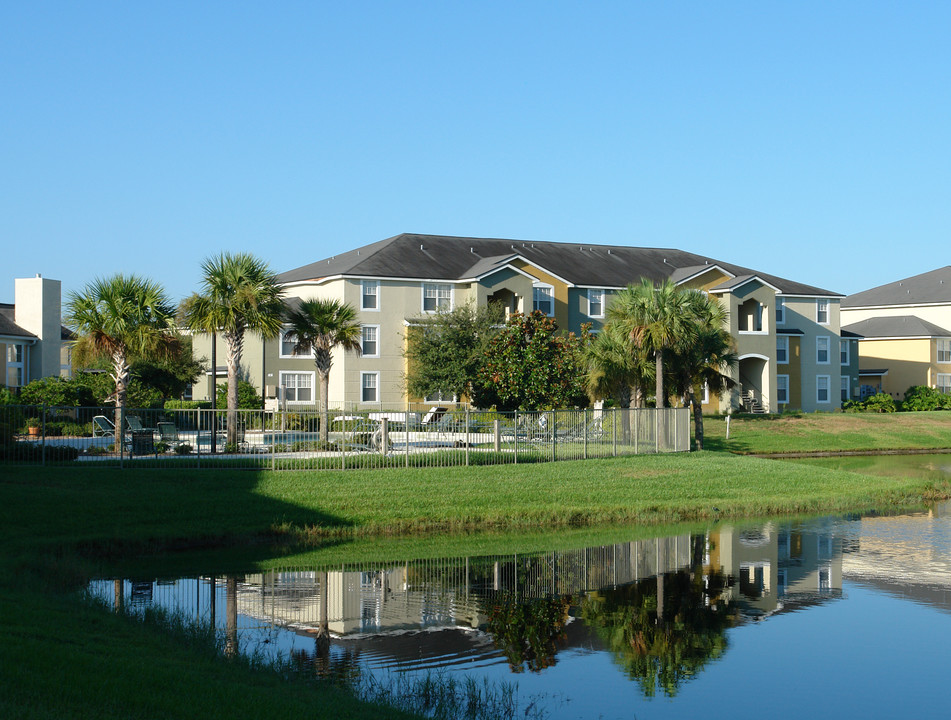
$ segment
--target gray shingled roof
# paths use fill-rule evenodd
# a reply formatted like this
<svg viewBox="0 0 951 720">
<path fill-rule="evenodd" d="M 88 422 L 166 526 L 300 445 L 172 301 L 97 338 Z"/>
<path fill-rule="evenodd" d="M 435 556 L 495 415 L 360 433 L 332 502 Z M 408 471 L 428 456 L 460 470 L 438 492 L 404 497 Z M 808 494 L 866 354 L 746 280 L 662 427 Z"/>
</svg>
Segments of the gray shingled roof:
<svg viewBox="0 0 951 720">
<path fill-rule="evenodd" d="M 37 339 L 37 336 L 19 326 L 14 322 L 15 312 L 15 305 L 6 303 L 0 303 L 0 336 L 15 337 L 22 337 L 26 338 Z"/>
<path fill-rule="evenodd" d="M 918 337 L 951 337 L 951 332 L 934 324 L 912 315 L 891 317 L 881 316 L 870 318 L 842 327 L 843 332 L 857 333 L 865 338 Z"/>
<path fill-rule="evenodd" d="M 516 255 L 575 285 L 598 287 L 623 287 L 644 277 L 656 281 L 670 277 L 685 277 L 696 273 L 701 267 L 715 264 L 735 275 L 756 275 L 788 295 L 844 297 L 840 294 L 681 250 L 566 243 L 408 234 L 402 234 L 282 273 L 278 276 L 281 283 L 321 279 L 332 276 L 427 279 L 438 280 L 465 280 L 489 269 L 502 258 Z"/>
<path fill-rule="evenodd" d="M 842 308 L 897 305 L 913 305 L 939 303 L 951 303 L 951 266 L 946 266 L 938 269 L 883 285 L 848 296 L 841 303 Z"/>
</svg>

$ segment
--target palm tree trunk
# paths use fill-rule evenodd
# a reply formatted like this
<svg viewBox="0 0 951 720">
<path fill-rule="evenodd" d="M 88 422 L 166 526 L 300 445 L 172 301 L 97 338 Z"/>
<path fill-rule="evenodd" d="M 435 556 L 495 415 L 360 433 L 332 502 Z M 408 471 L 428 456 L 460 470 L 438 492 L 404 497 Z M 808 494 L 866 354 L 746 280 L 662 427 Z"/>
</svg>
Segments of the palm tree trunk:
<svg viewBox="0 0 951 720">
<path fill-rule="evenodd" d="M 238 375 L 243 345 L 243 334 L 229 332 L 224 334 L 228 345 L 227 362 L 228 377 L 227 382 L 226 444 L 232 446 L 237 445 L 238 429 L 237 417 L 238 399 Z"/>
<path fill-rule="evenodd" d="M 114 438 L 117 452 L 120 450 L 124 435 L 123 420 L 123 412 L 126 401 L 130 372 L 130 368 L 124 353 L 116 351 L 112 354 L 115 386 Z"/>
<path fill-rule="evenodd" d="M 655 408 L 663 408 L 665 405 L 664 401 L 663 362 L 663 350 L 658 349 L 655 354 L 656 375 L 655 398 Z"/>
<path fill-rule="evenodd" d="M 702 407 L 698 400 L 695 392 L 691 392 L 689 397 L 691 405 L 693 409 L 695 430 L 696 450 L 703 450 L 704 438 L 703 418 L 702 413 Z"/>
</svg>

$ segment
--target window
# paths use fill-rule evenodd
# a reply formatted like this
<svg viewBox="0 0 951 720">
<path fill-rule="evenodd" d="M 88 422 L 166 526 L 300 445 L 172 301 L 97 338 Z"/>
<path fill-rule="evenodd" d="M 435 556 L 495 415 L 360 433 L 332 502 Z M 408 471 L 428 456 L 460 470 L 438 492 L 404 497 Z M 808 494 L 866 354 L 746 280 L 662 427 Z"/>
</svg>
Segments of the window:
<svg viewBox="0 0 951 720">
<path fill-rule="evenodd" d="M 830 403 L 830 376 L 826 375 L 816 375 L 817 403 Z"/>
<path fill-rule="evenodd" d="M 787 364 L 789 361 L 789 336 L 777 336 L 777 364 Z"/>
<path fill-rule="evenodd" d="M 785 322 L 785 298 L 781 297 L 776 297 L 776 301 L 775 314 L 776 318 L 775 320 L 777 325 L 784 324 Z"/>
<path fill-rule="evenodd" d="M 6 385 L 9 387 L 21 387 L 24 383 L 24 344 L 14 343 L 7 345 L 6 362 Z"/>
<path fill-rule="evenodd" d="M 846 366 L 850 364 L 850 341 L 846 340 L 840 340 L 840 365 Z"/>
<path fill-rule="evenodd" d="M 820 324 L 829 324 L 829 300 L 819 299 L 817 302 L 817 312 L 816 321 Z"/>
<path fill-rule="evenodd" d="M 361 298 L 362 296 L 361 307 L 362 310 L 379 311 L 379 281 L 371 280 L 365 280 L 361 282 Z"/>
<path fill-rule="evenodd" d="M 937 342 L 937 363 L 951 363 L 951 339 L 939 339 Z"/>
<path fill-rule="evenodd" d="M 818 336 L 816 339 L 816 350 L 817 348 L 816 361 L 819 364 L 829 364 L 830 360 L 829 355 L 830 349 L 829 351 L 830 338 L 827 336 Z"/>
<path fill-rule="evenodd" d="M 604 317 L 603 295 L 604 291 L 600 289 L 588 289 L 588 313 L 589 317 L 596 318 Z"/>
<path fill-rule="evenodd" d="M 294 348 L 296 344 L 296 338 L 289 339 L 287 335 L 291 332 L 288 328 L 281 331 L 280 342 L 280 358 L 313 358 L 313 353 L 299 353 L 295 352 Z"/>
<path fill-rule="evenodd" d="M 777 375 L 777 404 L 789 404 L 789 375 Z"/>
<path fill-rule="evenodd" d="M 363 357 L 379 357 L 379 325 L 364 325 L 362 328 L 362 344 L 361 349 Z"/>
<path fill-rule="evenodd" d="M 849 400 L 850 384 L 850 376 L 846 375 L 840 376 L 840 398 L 842 402 Z"/>
<path fill-rule="evenodd" d="M 936 377 L 937 381 L 936 384 L 939 391 L 946 394 L 951 394 L 951 374 L 942 374 L 938 373 Z"/>
<path fill-rule="evenodd" d="M 448 284 L 443 284 L 423 283 L 423 312 L 431 313 L 440 310 L 451 310 L 452 287 Z"/>
<path fill-rule="evenodd" d="M 379 392 L 378 390 L 379 372 L 361 372 L 361 402 L 379 402 Z"/>
<path fill-rule="evenodd" d="M 701 395 L 701 404 L 708 404 L 710 401 L 710 397 L 709 386 L 707 382 L 704 382 L 702 386 Z"/>
<path fill-rule="evenodd" d="M 553 288 L 550 286 L 535 286 L 533 290 L 533 310 L 541 312 L 549 317 L 553 316 Z"/>
<path fill-rule="evenodd" d="M 315 399 L 314 392 L 314 372 L 301 372 L 303 373 L 281 371 L 279 375 L 280 385 L 283 391 L 284 400 L 288 403 L 295 403 L 300 404 L 309 403 L 313 403 Z"/>
</svg>

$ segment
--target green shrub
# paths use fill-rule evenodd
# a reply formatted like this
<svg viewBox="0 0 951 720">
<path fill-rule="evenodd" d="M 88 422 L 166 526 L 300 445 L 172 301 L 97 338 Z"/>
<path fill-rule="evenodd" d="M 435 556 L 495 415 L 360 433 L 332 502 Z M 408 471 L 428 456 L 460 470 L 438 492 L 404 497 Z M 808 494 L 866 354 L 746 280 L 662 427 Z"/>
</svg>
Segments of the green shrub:
<svg viewBox="0 0 951 720">
<path fill-rule="evenodd" d="M 262 399 L 253 384 L 245 380 L 238 380 L 238 409 L 261 409 L 262 405 Z M 227 408 L 227 385 L 219 385 L 217 389 L 217 408 Z"/>
<path fill-rule="evenodd" d="M 891 413 L 896 412 L 896 406 L 895 402 L 891 396 L 884 392 L 880 392 L 866 399 L 863 404 L 865 412 Z"/>
<path fill-rule="evenodd" d="M 204 401 L 167 400 L 166 400 L 164 404 L 164 409 L 169 410 L 184 410 L 207 409 L 211 409 L 212 404 L 210 400 Z"/>
<path fill-rule="evenodd" d="M 180 455 L 187 455 L 193 453 L 193 448 L 190 444 L 186 443 L 182 443 L 175 447 L 174 450 L 175 454 Z"/>
<path fill-rule="evenodd" d="M 0 447 L 0 461 L 25 462 L 42 462 L 44 455 L 43 446 L 39 443 L 15 443 Z M 62 445 L 56 446 L 46 446 L 45 451 L 45 458 L 47 462 L 75 461 L 79 455 L 79 450 L 73 447 Z"/>
<path fill-rule="evenodd" d="M 922 385 L 911 386 L 906 392 L 902 405 L 902 409 L 906 411 L 928 411 L 944 409 L 951 406 L 951 397 L 942 393 L 935 388 Z"/>
</svg>

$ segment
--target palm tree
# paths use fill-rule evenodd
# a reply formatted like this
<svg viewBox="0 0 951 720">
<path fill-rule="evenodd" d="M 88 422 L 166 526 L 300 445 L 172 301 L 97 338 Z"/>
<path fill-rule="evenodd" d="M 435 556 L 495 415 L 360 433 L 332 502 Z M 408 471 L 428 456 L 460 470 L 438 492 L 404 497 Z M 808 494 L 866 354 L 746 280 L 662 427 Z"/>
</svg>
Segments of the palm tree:
<svg viewBox="0 0 951 720">
<path fill-rule="evenodd" d="M 702 407 L 697 390 L 705 384 L 711 392 L 719 393 L 735 385 L 735 381 L 728 373 L 737 362 L 734 340 L 725 326 L 728 318 L 727 310 L 716 300 L 696 291 L 692 291 L 693 309 L 697 324 L 697 333 L 691 342 L 680 345 L 672 353 L 670 365 L 674 380 L 673 384 L 676 392 L 684 398 L 684 404 L 689 403 L 693 410 L 697 450 L 702 450 L 704 439 Z"/>
<path fill-rule="evenodd" d="M 72 292 L 68 297 L 65 314 L 66 324 L 73 328 L 79 337 L 75 344 L 74 355 L 78 364 L 86 364 L 94 360 L 104 360 L 111 364 L 110 376 L 115 384 L 114 394 L 109 398 L 115 401 L 115 421 L 117 438 L 121 438 L 122 418 L 130 376 L 130 365 L 133 360 L 173 354 L 179 347 L 180 339 L 174 328 L 174 309 L 164 289 L 155 282 L 132 275 L 118 274 L 108 278 L 98 279 L 86 286 L 82 292 Z"/>
<path fill-rule="evenodd" d="M 681 343 L 689 343 L 696 335 L 697 328 L 690 294 L 669 279 L 664 279 L 657 288 L 649 279 L 643 278 L 638 285 L 630 285 L 617 293 L 608 311 L 608 319 L 628 334 L 637 346 L 652 353 L 655 359 L 656 407 L 665 407 L 665 398 L 663 374 L 664 354 Z"/>
<path fill-rule="evenodd" d="M 182 303 L 180 315 L 184 324 L 194 331 L 223 334 L 227 347 L 227 444 L 234 445 L 237 441 L 238 375 L 246 330 L 256 332 L 266 339 L 276 337 L 281 329 L 285 306 L 281 298 L 282 292 L 275 275 L 265 262 L 247 253 L 223 253 L 204 261 L 202 265 L 203 279 L 200 293 L 193 294 Z"/>
<path fill-rule="evenodd" d="M 631 413 L 627 412 L 631 406 L 640 407 L 648 387 L 653 380 L 654 367 L 642 350 L 634 345 L 628 333 L 619 328 L 617 324 L 608 321 L 585 350 L 585 358 L 587 366 L 587 390 L 593 400 L 612 399 L 621 410 L 620 415 L 623 442 L 630 442 Z"/>
<path fill-rule="evenodd" d="M 362 332 L 355 309 L 350 304 L 343 304 L 336 300 L 315 299 L 302 301 L 298 306 L 287 313 L 287 321 L 290 327 L 286 334 L 287 340 L 295 342 L 294 352 L 298 354 L 313 354 L 320 385 L 321 440 L 326 444 L 329 439 L 328 393 L 333 350 L 338 347 L 346 351 L 361 351 Z"/>
</svg>

